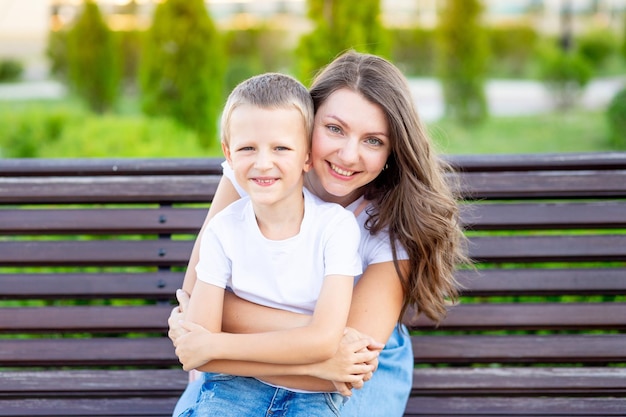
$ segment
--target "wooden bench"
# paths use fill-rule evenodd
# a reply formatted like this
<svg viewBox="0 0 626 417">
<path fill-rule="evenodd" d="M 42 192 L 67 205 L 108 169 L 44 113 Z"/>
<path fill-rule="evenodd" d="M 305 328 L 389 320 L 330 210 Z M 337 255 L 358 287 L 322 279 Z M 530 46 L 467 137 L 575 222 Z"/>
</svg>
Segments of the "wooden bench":
<svg viewBox="0 0 626 417">
<path fill-rule="evenodd" d="M 181 284 L 190 251 L 220 177 L 220 159 L 27 160 L 5 159 L 0 164 L 0 416 L 169 416 L 186 382 L 166 333 L 174 292 Z M 457 156 L 449 158 L 460 171 L 461 191 L 468 201 L 463 204 L 463 220 L 471 240 L 470 252 L 477 262 L 477 271 L 459 271 L 459 278 L 466 288 L 462 303 L 450 309 L 449 317 L 436 329 L 426 319 L 406 320 L 412 329 L 415 356 L 414 389 L 406 411 L 406 416 L 553 416 L 626 416 L 626 197 L 626 153 L 593 154 Z"/>
</svg>

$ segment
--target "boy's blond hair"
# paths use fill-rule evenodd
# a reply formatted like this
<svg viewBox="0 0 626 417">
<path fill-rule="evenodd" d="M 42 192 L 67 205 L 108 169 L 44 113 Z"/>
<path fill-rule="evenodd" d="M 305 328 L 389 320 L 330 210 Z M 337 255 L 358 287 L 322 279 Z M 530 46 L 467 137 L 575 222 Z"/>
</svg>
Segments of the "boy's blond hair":
<svg viewBox="0 0 626 417">
<path fill-rule="evenodd" d="M 307 134 L 307 145 L 310 150 L 314 119 L 314 111 L 312 98 L 305 86 L 293 77 L 278 73 L 267 73 L 254 76 L 238 84 L 229 95 L 222 114 L 221 123 L 221 140 L 224 144 L 229 145 L 230 125 L 231 115 L 237 107 L 247 104 L 268 109 L 295 108 L 302 114 L 305 130 Z"/>
</svg>

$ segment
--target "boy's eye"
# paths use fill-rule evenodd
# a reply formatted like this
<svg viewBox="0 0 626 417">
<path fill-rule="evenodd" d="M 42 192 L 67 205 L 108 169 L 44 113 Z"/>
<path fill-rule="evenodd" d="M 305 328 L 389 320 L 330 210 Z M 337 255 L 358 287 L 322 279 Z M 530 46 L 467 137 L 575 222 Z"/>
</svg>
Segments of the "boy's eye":
<svg viewBox="0 0 626 417">
<path fill-rule="evenodd" d="M 251 146 L 247 146 L 239 148 L 239 151 L 251 151 L 255 149 Z"/>
<path fill-rule="evenodd" d="M 276 149 L 278 151 L 282 151 L 289 150 L 289 148 L 285 146 L 276 146 L 275 150 Z"/>
</svg>

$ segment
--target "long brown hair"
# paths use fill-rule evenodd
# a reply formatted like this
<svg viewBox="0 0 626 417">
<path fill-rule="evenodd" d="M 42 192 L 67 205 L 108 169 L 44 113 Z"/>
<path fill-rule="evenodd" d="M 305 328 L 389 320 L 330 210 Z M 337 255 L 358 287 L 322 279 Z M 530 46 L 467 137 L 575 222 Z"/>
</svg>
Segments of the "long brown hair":
<svg viewBox="0 0 626 417">
<path fill-rule="evenodd" d="M 396 269 L 401 277 L 404 293 L 404 301 L 399 321 L 409 306 L 415 306 L 418 313 L 422 313 L 437 322 L 446 315 L 446 303 L 457 301 L 459 286 L 454 277 L 454 272 L 459 264 L 469 263 L 466 253 L 465 238 L 460 224 L 458 203 L 444 175 L 450 168 L 435 153 L 429 137 L 418 116 L 406 78 L 392 63 L 378 56 L 348 51 L 337 58 L 322 70 L 314 80 L 310 90 L 316 111 L 332 93 L 341 88 L 346 88 L 361 94 L 364 98 L 380 107 L 386 116 L 392 148 L 386 167 L 365 189 L 365 198 L 372 201 L 374 209 L 369 211 L 366 225 L 372 235 L 387 230 L 391 243 Z M 409 256 L 410 267 L 407 275 L 401 272 L 396 259 L 397 244 L 404 247 Z"/>
</svg>

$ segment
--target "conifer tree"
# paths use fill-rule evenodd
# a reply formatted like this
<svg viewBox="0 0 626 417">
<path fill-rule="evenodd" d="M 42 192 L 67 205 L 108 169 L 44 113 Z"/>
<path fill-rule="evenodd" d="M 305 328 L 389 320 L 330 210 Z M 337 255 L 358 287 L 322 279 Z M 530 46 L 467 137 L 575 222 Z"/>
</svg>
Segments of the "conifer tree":
<svg viewBox="0 0 626 417">
<path fill-rule="evenodd" d="M 445 5 L 440 16 L 440 21 L 438 29 L 438 70 L 443 88 L 446 115 L 463 123 L 479 123 L 487 117 L 488 111 L 484 89 L 485 77 L 489 52 L 486 34 L 481 21 L 483 6 L 480 0 L 445 0 Z"/>
<path fill-rule="evenodd" d="M 210 16 L 203 0 L 165 0 L 156 7 L 152 25 L 146 34 L 140 65 L 140 80 L 143 111 L 149 115 L 160 115 L 169 116 L 198 132 L 202 145 L 208 147 L 216 143 L 218 119 L 223 103 L 224 89 L 225 56 L 221 38 Z"/>
<path fill-rule="evenodd" d="M 105 22 L 98 6 L 93 0 L 86 0 L 78 17 L 67 36 L 68 80 L 71 89 L 80 97 L 85 100 L 91 109 L 99 113 L 112 109 L 118 97 L 120 80 L 120 69 L 114 35 Z"/>
<path fill-rule="evenodd" d="M 303 82 L 308 83 L 319 69 L 328 63 L 339 54 L 349 49 L 385 56 L 389 56 L 389 37 L 381 22 L 381 13 L 380 0 L 308 0 L 308 16 L 314 26 L 312 32 L 302 36 L 296 50 L 297 62 L 296 74 Z"/>
</svg>

